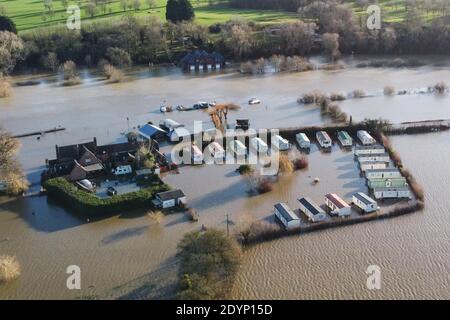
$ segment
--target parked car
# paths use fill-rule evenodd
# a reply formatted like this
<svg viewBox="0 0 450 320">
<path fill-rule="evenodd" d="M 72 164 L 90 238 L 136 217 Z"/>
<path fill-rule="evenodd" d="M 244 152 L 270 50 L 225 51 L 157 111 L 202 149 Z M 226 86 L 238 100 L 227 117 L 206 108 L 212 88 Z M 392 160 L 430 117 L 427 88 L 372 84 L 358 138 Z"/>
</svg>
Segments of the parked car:
<svg viewBox="0 0 450 320">
<path fill-rule="evenodd" d="M 256 98 L 251 98 L 248 102 L 249 106 L 250 105 L 260 104 L 261 102 L 262 101 Z"/>
<path fill-rule="evenodd" d="M 114 175 L 123 175 L 132 173 L 132 167 L 129 165 L 125 165 L 123 166 L 119 166 L 113 171 Z"/>
<path fill-rule="evenodd" d="M 117 195 L 117 190 L 113 187 L 108 187 L 107 189 L 107 193 L 110 197 L 111 196 Z"/>
<path fill-rule="evenodd" d="M 185 109 L 186 108 L 182 105 L 179 105 L 175 108 L 179 111 L 184 111 Z"/>
</svg>

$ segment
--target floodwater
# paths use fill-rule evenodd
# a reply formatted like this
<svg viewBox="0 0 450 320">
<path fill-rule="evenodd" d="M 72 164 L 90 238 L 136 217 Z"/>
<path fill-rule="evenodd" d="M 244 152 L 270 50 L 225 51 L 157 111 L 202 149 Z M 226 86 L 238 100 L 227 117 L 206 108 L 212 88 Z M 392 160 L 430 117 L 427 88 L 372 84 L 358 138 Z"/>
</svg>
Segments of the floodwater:
<svg viewBox="0 0 450 320">
<path fill-rule="evenodd" d="M 392 138 L 393 145 L 399 151 L 406 166 L 410 168 L 424 188 L 426 196 L 426 208 L 421 212 L 396 218 L 371 222 L 347 227 L 332 229 L 298 237 L 290 237 L 252 247 L 246 252 L 243 264 L 234 288 L 234 298 L 259 299 L 444 299 L 450 298 L 450 238 L 448 185 L 450 180 L 450 132 L 410 136 L 400 136 Z M 367 277 L 366 270 L 370 264 L 381 267 L 381 290 L 369 290 L 366 286 Z"/>
<path fill-rule="evenodd" d="M 83 221 L 42 197 L 19 199 L 0 199 L 0 254 L 15 254 L 22 265 L 22 274 L 18 280 L 0 286 L 0 299 L 97 297 L 104 298 L 171 298 L 176 278 L 175 255 L 177 242 L 185 232 L 200 229 L 201 225 L 225 228 L 227 213 L 236 224 L 243 214 L 259 218 L 269 218 L 274 202 L 285 201 L 295 208 L 296 199 L 303 194 L 320 201 L 324 193 L 335 191 L 348 200 L 353 192 L 365 190 L 364 180 L 360 178 L 351 154 L 334 145 L 332 153 L 324 154 L 314 148 L 309 156 L 310 168 L 287 177 L 281 177 L 272 192 L 264 195 L 252 195 L 248 193 L 251 183 L 235 173 L 236 165 L 184 167 L 179 175 L 174 174 L 164 177 L 165 182 L 183 189 L 191 206 L 199 210 L 200 222 L 191 224 L 181 213 L 167 216 L 161 224 L 156 224 L 143 212 L 132 212 L 97 221 Z M 158 111 L 162 103 L 189 106 L 198 101 L 231 101 L 243 106 L 239 111 L 230 113 L 229 120 L 248 117 L 254 128 L 272 128 L 320 124 L 325 121 L 315 107 L 297 105 L 296 100 L 300 94 L 315 89 L 349 92 L 358 88 L 371 92 L 379 91 L 386 85 L 393 85 L 398 89 L 419 88 L 450 79 L 450 68 L 443 66 L 412 69 L 353 69 L 248 77 L 229 72 L 197 77 L 181 74 L 179 70 L 164 70 L 154 73 L 143 70 L 135 70 L 129 74 L 130 81 L 120 84 L 106 85 L 85 73 L 86 83 L 76 87 L 60 87 L 48 79 L 38 86 L 14 87 L 14 96 L 0 101 L 0 124 L 15 135 L 62 126 L 66 131 L 22 139 L 20 159 L 34 188 L 38 187 L 40 173 L 46 159 L 54 157 L 54 146 L 89 141 L 95 136 L 101 145 L 122 140 L 124 131 L 149 121 L 158 122 L 166 116 L 190 126 L 194 120 L 208 120 L 208 114 L 202 111 L 176 112 L 164 115 Z M 419 136 L 396 137 L 393 142 L 427 191 L 427 207 L 424 212 L 405 217 L 336 229 L 298 237 L 292 237 L 260 245 L 248 251 L 234 291 L 235 298 L 285 298 L 406 297 L 448 297 L 449 253 L 449 225 L 445 216 L 449 201 L 445 193 L 449 178 L 449 134 L 444 133 Z M 378 97 L 345 101 L 340 105 L 356 119 L 372 116 L 389 118 L 392 122 L 450 118 L 450 101 L 447 97 L 421 96 Z M 382 266 L 386 289 L 374 294 L 365 292 L 365 269 L 369 263 Z M 82 273 L 82 290 L 69 291 L 66 287 L 66 268 L 70 265 L 79 265 Z M 261 106 L 247 106 L 247 100 L 254 96 L 262 100 Z M 310 181 L 319 176 L 322 182 L 313 187 Z M 409 148 L 415 142 L 420 148 Z"/>
</svg>

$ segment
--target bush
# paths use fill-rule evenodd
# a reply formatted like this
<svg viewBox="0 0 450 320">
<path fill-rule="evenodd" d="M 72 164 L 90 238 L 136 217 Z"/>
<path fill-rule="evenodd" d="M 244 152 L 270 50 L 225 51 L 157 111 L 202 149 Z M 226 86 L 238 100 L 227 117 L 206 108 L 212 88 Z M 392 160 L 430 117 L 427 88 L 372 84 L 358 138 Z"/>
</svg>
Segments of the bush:
<svg viewBox="0 0 450 320">
<path fill-rule="evenodd" d="M 362 98 L 366 95 L 365 94 L 364 90 L 360 89 L 355 89 L 357 90 L 354 90 L 352 94 L 354 98 Z"/>
<path fill-rule="evenodd" d="M 150 219 L 154 222 L 158 224 L 159 224 L 163 221 L 165 216 L 162 212 L 158 210 L 159 211 L 152 211 L 147 214 Z"/>
<path fill-rule="evenodd" d="M 249 175 L 253 173 L 254 172 L 254 168 L 251 165 L 245 164 L 241 165 L 240 165 L 237 170 L 241 175 Z"/>
<path fill-rule="evenodd" d="M 293 172 L 294 170 L 294 165 L 287 155 L 284 154 L 280 154 L 279 159 L 279 171 L 277 172 L 284 174 L 289 174 Z"/>
<path fill-rule="evenodd" d="M 299 170 L 306 169 L 308 166 L 309 165 L 308 158 L 304 156 L 301 156 L 293 160 L 294 168 L 295 170 Z"/>
<path fill-rule="evenodd" d="M 1 255 L 0 258 L 0 283 L 5 282 L 7 282 L 15 279 L 20 276 L 21 270 L 20 265 L 16 258 L 12 256 L 5 255 Z"/>
<path fill-rule="evenodd" d="M 314 91 L 307 93 L 303 94 L 303 96 L 297 101 L 300 103 L 306 104 L 319 103 L 322 101 L 326 100 L 326 95 L 322 93 L 319 91 Z"/>
<path fill-rule="evenodd" d="M 199 216 L 197 210 L 196 210 L 193 208 L 189 208 L 187 212 L 187 215 L 191 221 L 196 222 L 198 221 Z"/>
<path fill-rule="evenodd" d="M 263 178 L 258 181 L 256 186 L 256 190 L 261 194 L 269 192 L 273 190 L 273 182 L 266 178 Z"/>
<path fill-rule="evenodd" d="M 435 92 L 438 94 L 444 94 L 447 90 L 448 92 L 448 85 L 444 82 L 438 82 L 434 87 Z"/>
<path fill-rule="evenodd" d="M 48 196 L 59 201 L 68 208 L 72 209 L 81 214 L 97 216 L 114 214 L 139 208 L 152 207 L 152 199 L 156 193 L 169 190 L 169 187 L 162 182 L 156 174 L 152 178 L 154 182 L 150 187 L 126 194 L 117 195 L 113 197 L 104 198 L 100 198 L 93 194 L 80 190 L 72 184 L 63 178 L 56 178 L 50 179 L 44 182 L 44 188 L 48 191 Z"/>
<path fill-rule="evenodd" d="M 12 95 L 12 88 L 10 83 L 7 79 L 3 78 L 0 78 L 0 98 L 3 98 L 8 97 Z"/>
<path fill-rule="evenodd" d="M 239 267 L 242 255 L 241 248 L 234 239 L 229 237 L 222 231 L 214 229 L 209 229 L 204 232 L 191 232 L 186 234 L 182 239 L 178 245 L 177 257 L 179 258 L 179 279 L 178 298 L 183 299 L 223 299 L 227 297 L 233 283 L 234 278 Z"/>
<path fill-rule="evenodd" d="M 345 94 L 341 93 L 331 93 L 330 96 L 330 100 L 333 101 L 341 101 L 346 100 L 346 98 Z"/>
<path fill-rule="evenodd" d="M 241 243 L 247 244 L 254 243 L 260 241 L 268 240 L 272 239 L 282 231 L 278 225 L 264 221 L 259 220 L 257 221 L 245 221 L 244 224 L 240 224 L 239 231 L 237 235 L 238 239 Z"/>
<path fill-rule="evenodd" d="M 112 65 L 120 67 L 126 67 L 131 65 L 131 59 L 130 54 L 126 51 L 120 48 L 116 47 L 111 47 L 107 49 L 106 56 Z"/>
<path fill-rule="evenodd" d="M 104 65 L 103 69 L 106 79 L 111 83 L 116 83 L 121 82 L 124 78 L 125 77 L 123 72 L 120 70 L 109 64 L 105 64 L 107 65 Z"/>
<path fill-rule="evenodd" d="M 388 96 L 392 96 L 395 95 L 395 88 L 392 86 L 385 86 L 383 90 L 384 94 L 384 95 Z"/>
</svg>

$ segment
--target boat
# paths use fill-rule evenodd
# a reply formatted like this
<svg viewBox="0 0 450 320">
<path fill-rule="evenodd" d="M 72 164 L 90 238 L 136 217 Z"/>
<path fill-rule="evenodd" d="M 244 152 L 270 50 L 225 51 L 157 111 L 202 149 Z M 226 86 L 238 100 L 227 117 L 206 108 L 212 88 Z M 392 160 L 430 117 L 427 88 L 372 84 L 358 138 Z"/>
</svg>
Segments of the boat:
<svg viewBox="0 0 450 320">
<path fill-rule="evenodd" d="M 262 101 L 256 98 L 251 98 L 248 102 L 249 105 L 254 105 L 262 103 L 260 102 Z"/>
</svg>

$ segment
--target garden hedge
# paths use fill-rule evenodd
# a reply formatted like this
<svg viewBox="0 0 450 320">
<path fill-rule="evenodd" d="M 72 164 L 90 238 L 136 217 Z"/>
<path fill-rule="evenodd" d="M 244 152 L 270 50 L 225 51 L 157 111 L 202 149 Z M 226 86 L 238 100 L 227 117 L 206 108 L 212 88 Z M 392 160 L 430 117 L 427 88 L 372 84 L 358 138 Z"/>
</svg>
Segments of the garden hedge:
<svg viewBox="0 0 450 320">
<path fill-rule="evenodd" d="M 101 198 L 91 193 L 80 190 L 74 185 L 63 178 L 59 177 L 48 180 L 44 182 L 44 187 L 47 191 L 49 197 L 59 202 L 66 207 L 79 213 L 85 215 L 94 216 L 111 215 L 135 209 L 149 207 L 153 207 L 152 200 L 156 193 L 171 189 L 158 178 L 157 183 L 147 188 L 137 191 L 106 198 Z"/>
</svg>

